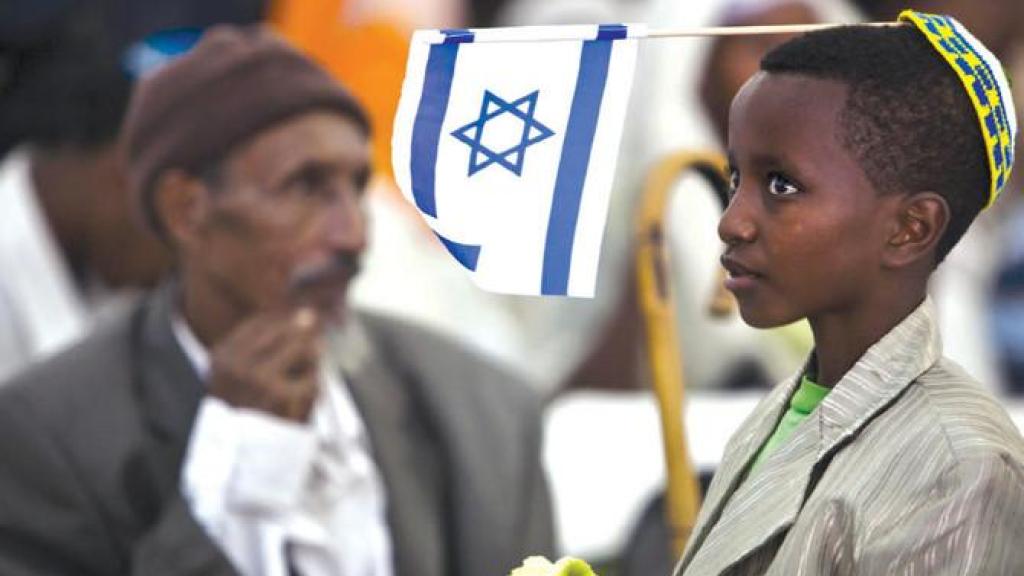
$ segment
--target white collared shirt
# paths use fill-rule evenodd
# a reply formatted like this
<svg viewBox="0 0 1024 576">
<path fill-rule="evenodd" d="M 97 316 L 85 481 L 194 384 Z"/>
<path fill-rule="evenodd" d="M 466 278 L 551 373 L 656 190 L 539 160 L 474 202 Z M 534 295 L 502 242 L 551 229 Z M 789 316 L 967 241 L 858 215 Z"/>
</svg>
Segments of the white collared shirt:
<svg viewBox="0 0 1024 576">
<path fill-rule="evenodd" d="M 195 516 L 243 575 L 285 576 L 289 573 L 285 549 L 290 549 L 291 560 L 303 576 L 389 576 L 393 574 L 391 547 L 385 516 L 385 496 L 380 477 L 370 454 L 365 427 L 340 373 L 321 362 L 321 392 L 308 424 L 295 423 L 254 410 L 234 408 L 218 398 L 206 395 L 199 409 L 182 472 L 182 491 Z M 208 380 L 210 356 L 181 317 L 175 317 L 172 324 L 175 337 L 203 381 Z"/>
<path fill-rule="evenodd" d="M 23 147 L 10 152 L 0 162 L 0 194 L 3 198 L 3 209 L 0 213 L 0 377 L 12 374 L 30 362 L 54 353 L 77 340 L 86 333 L 90 323 L 87 308 L 79 294 L 37 198 L 31 175 L 30 152 Z"/>
</svg>

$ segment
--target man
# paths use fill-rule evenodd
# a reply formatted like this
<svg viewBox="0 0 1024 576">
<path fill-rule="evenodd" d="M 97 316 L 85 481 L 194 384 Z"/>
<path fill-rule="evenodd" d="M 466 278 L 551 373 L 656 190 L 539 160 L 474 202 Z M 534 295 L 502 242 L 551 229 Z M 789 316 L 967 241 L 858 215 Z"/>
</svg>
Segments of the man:
<svg viewBox="0 0 1024 576">
<path fill-rule="evenodd" d="M 369 176 L 369 127 L 361 107 L 322 71 L 262 29 L 225 29 L 209 31 L 194 51 L 144 81 L 134 95 L 123 136 L 130 179 L 148 219 L 173 248 L 181 271 L 177 280 L 152 294 L 132 313 L 65 354 L 19 377 L 0 397 L 0 574 L 161 574 L 446 575 L 486 576 L 505 573 L 527 554 L 550 552 L 552 533 L 546 488 L 539 462 L 539 419 L 534 399 L 508 375 L 432 336 L 384 319 L 356 314 L 344 307 L 344 296 L 365 244 L 366 226 L 359 198 Z"/>
<path fill-rule="evenodd" d="M 83 336 L 99 310 L 118 300 L 110 298 L 117 289 L 153 286 L 167 269 L 169 260 L 166 248 L 134 222 L 114 143 L 130 91 L 130 79 L 121 71 L 111 25 L 99 3 L 52 1 L 37 4 L 18 1 L 10 3 L 14 14 L 3 14 L 21 25 L 0 28 L 0 69 L 4 70 L 0 84 L 0 190 L 5 202 L 0 224 L 0 378 L 7 377 L 31 361 L 53 353 Z"/>
</svg>

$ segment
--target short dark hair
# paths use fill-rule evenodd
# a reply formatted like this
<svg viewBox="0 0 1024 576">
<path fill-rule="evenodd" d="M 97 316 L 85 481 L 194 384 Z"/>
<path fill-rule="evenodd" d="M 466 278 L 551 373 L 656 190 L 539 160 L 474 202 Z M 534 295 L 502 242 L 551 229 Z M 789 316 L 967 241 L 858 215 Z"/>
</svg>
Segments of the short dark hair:
<svg viewBox="0 0 1024 576">
<path fill-rule="evenodd" d="M 263 21 L 268 0 L 146 0 L 0 0 L 0 157 L 18 144 L 27 143 L 49 148 L 63 147 L 94 148 L 111 144 L 115 141 L 128 105 L 136 71 L 127 69 L 125 59 L 126 49 L 155 32 L 177 29 L 204 28 L 219 23 L 251 23 Z"/>
<path fill-rule="evenodd" d="M 949 226 L 936 248 L 936 263 L 941 262 L 955 245 L 987 202 L 990 188 L 990 175 L 983 137 L 974 107 L 957 75 L 919 32 L 909 25 L 894 27 L 845 26 L 806 34 L 778 47 L 763 58 L 760 68 L 769 73 L 788 73 L 838 81 L 848 86 L 847 100 L 840 114 L 840 142 L 855 155 L 873 186 L 881 193 L 935 191 L 946 200 L 951 212 Z"/>
<path fill-rule="evenodd" d="M 131 81 L 120 69 L 117 46 L 108 38 L 100 12 L 89 3 L 85 3 L 61 17 L 50 35 L 24 43 L 0 42 L 0 67 L 5 72 L 0 79 L 0 155 L 22 141 L 52 148 L 64 145 L 91 147 L 112 143 L 116 136 L 130 95 Z"/>
</svg>

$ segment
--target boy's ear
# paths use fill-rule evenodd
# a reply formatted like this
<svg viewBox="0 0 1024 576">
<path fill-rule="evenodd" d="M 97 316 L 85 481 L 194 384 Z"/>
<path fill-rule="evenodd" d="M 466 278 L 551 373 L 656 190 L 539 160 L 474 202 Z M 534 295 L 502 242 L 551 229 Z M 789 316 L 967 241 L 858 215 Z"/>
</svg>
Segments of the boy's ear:
<svg viewBox="0 0 1024 576">
<path fill-rule="evenodd" d="M 891 268 L 903 268 L 927 259 L 929 266 L 934 265 L 936 248 L 948 226 L 950 218 L 950 209 L 945 199 L 939 194 L 932 192 L 920 192 L 905 196 L 898 205 L 884 252 L 884 265 Z"/>
</svg>

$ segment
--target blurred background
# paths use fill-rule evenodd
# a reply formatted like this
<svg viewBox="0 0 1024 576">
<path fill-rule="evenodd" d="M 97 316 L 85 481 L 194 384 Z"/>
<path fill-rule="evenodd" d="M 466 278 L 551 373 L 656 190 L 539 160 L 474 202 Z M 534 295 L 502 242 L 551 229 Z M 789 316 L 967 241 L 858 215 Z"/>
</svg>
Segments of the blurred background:
<svg viewBox="0 0 1024 576">
<path fill-rule="evenodd" d="M 597 296 L 592 301 L 500 296 L 480 292 L 404 202 L 391 177 L 389 144 L 412 29 L 627 22 L 674 26 L 847 22 L 893 19 L 906 4 L 887 0 L 67 0 L 4 0 L 0 5 L 0 374 L 5 376 L 71 343 L 172 270 L 166 248 L 140 227 L 120 169 L 116 138 L 133 83 L 189 47 L 206 27 L 219 23 L 266 22 L 331 71 L 369 110 L 375 126 L 375 174 L 367 200 L 373 228 L 363 274 L 353 292 L 353 305 L 396 315 L 430 326 L 519 371 L 547 400 L 545 460 L 552 486 L 563 552 L 593 560 L 605 574 L 667 574 L 670 563 L 659 502 L 666 477 L 635 273 L 636 209 L 654 187 L 668 188 L 669 200 L 661 216 L 670 260 L 674 310 L 687 392 L 686 427 L 691 457 L 704 478 L 712 472 L 729 436 L 768 387 L 799 368 L 812 343 L 803 324 L 763 332 L 747 328 L 721 299 L 716 227 L 722 204 L 713 184 L 695 170 L 675 170 L 667 180 L 649 181 L 653 169 L 685 153 L 721 153 L 729 103 L 765 52 L 787 38 L 780 36 L 655 40 L 642 42 L 602 256 Z M 982 216 L 937 274 L 931 290 L 940 310 L 945 352 L 1003 399 L 1018 425 L 1024 428 L 1024 205 L 1018 172 L 997 206 Z M 1012 77 L 1024 77 L 1024 4 L 1016 0 L 918 0 L 914 9 L 955 15 L 1002 58 Z"/>
</svg>

